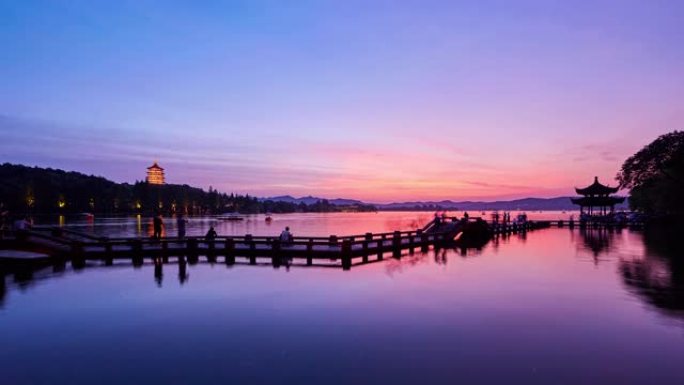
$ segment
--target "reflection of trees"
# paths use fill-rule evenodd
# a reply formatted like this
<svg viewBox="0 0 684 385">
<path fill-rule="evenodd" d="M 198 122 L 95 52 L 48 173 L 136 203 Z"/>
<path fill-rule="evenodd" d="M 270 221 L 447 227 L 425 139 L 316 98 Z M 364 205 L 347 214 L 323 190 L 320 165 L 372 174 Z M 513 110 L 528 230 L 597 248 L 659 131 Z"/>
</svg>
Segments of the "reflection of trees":
<svg viewBox="0 0 684 385">
<path fill-rule="evenodd" d="M 7 288 L 6 285 L 5 276 L 4 272 L 0 271 L 0 309 L 4 307 L 5 300 Z"/>
<path fill-rule="evenodd" d="M 678 238 L 684 229 L 662 228 L 652 228 L 645 232 L 644 239 L 646 250 L 643 258 L 631 260 L 620 260 L 619 271 L 627 287 L 640 298 L 657 309 L 664 314 L 682 319 L 684 319 L 684 258 L 684 249 L 681 242 Z"/>
</svg>

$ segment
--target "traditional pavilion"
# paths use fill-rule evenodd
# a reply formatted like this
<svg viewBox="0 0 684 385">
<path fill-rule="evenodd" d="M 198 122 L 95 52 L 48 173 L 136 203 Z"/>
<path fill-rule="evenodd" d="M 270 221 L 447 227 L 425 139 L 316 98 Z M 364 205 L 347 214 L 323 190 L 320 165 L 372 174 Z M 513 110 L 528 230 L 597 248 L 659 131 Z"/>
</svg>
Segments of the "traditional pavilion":
<svg viewBox="0 0 684 385">
<path fill-rule="evenodd" d="M 586 209 L 586 213 L 590 215 L 605 215 L 610 212 L 613 212 L 616 205 L 624 202 L 625 198 L 623 197 L 611 196 L 611 194 L 615 194 L 620 189 L 617 187 L 610 187 L 602 184 L 598 181 L 598 177 L 595 177 L 594 183 L 584 188 L 575 188 L 577 193 L 583 197 L 571 198 L 572 203 L 580 206 L 581 213 L 584 214 Z"/>
<path fill-rule="evenodd" d="M 153 165 L 147 168 L 147 176 L 146 180 L 148 184 L 152 184 L 159 185 L 165 184 L 165 180 L 164 169 L 158 165 L 156 160 Z"/>
</svg>

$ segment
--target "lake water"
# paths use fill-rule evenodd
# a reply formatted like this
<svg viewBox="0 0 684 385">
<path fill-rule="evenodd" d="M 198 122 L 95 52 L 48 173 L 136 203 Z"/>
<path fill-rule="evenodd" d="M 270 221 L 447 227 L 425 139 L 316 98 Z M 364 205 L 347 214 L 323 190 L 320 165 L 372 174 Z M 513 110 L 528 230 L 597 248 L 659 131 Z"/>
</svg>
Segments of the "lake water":
<svg viewBox="0 0 684 385">
<path fill-rule="evenodd" d="M 378 212 L 376 213 L 311 213 L 273 214 L 270 223 L 265 220 L 267 216 L 262 214 L 240 216 L 244 220 L 236 221 L 221 220 L 217 217 L 187 217 L 187 235 L 204 235 L 210 227 L 214 226 L 219 235 L 242 235 L 249 234 L 266 236 L 279 234 L 286 226 L 290 227 L 295 236 L 319 236 L 363 234 L 367 232 L 388 232 L 396 230 L 408 230 L 420 228 L 433 219 L 434 213 L 428 212 Z M 53 216 L 34 219 L 38 227 L 62 226 L 70 229 L 97 235 L 105 235 L 114 237 L 153 236 L 152 217 L 135 216 L 111 218 L 103 217 L 88 218 L 81 216 Z M 525 212 L 530 219 L 545 220 L 568 219 L 571 215 L 579 219 L 579 212 L 542 211 L 540 212 Z M 165 234 L 173 237 L 177 234 L 176 218 L 172 217 L 163 217 Z M 491 212 L 469 212 L 470 217 L 478 216 L 488 220 L 491 219 Z M 463 217 L 464 212 L 447 212 L 449 216 Z M 511 211 L 511 218 L 515 218 L 521 212 Z"/>
<path fill-rule="evenodd" d="M 0 313 L 0 384 L 213 384 L 220 383 L 273 384 L 321 383 L 330 384 L 457 384 L 683 384 L 684 376 L 684 254 L 658 237 L 626 230 L 618 232 L 570 230 L 566 228 L 540 230 L 491 241 L 480 250 L 440 250 L 353 267 L 349 272 L 338 268 L 253 266 L 198 263 L 181 272 L 177 263 L 164 264 L 161 270 L 150 263 L 135 268 L 126 262 L 107 267 L 96 263 L 75 270 L 69 266 L 6 275 L 4 280 Z M 346 214 L 277 218 L 270 228 L 254 218 L 253 234 L 290 225 L 300 234 L 347 234 L 386 230 L 424 220 L 415 213 L 384 213 L 376 214 Z M 196 220 L 192 230 L 199 232 L 212 219 Z M 227 224 L 218 231 L 227 233 L 229 226 L 251 226 L 247 223 Z"/>
</svg>

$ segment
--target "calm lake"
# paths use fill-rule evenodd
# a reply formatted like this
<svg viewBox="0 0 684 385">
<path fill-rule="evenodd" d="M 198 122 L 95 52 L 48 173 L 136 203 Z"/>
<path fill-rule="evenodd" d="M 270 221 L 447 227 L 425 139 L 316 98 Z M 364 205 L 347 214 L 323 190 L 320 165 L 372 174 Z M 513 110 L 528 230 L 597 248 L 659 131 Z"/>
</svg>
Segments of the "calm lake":
<svg viewBox="0 0 684 385">
<path fill-rule="evenodd" d="M 270 384 L 322 383 L 329 384 L 457 384 L 684 384 L 684 256 L 655 235 L 630 230 L 606 231 L 553 228 L 495 239 L 479 250 L 435 250 L 353 267 L 349 272 L 336 268 L 295 266 L 283 267 L 214 264 L 202 260 L 182 271 L 173 260 L 160 269 L 148 262 L 139 268 L 123 262 L 108 266 L 93 262 L 83 268 L 51 267 L 32 272 L 7 273 L 0 288 L 0 384 L 212 384 L 223 383 Z M 223 222 L 212 218 L 190 219 L 189 234 L 202 234 L 212 224 L 220 234 L 277 234 L 286 225 L 297 235 L 353 234 L 414 228 L 432 219 L 430 213 L 342 213 L 276 215 L 269 226 L 260 215 L 237 222 Z M 147 235 L 149 218 L 61 220 L 63 225 L 99 234 L 120 235 Z M 566 219 L 570 213 L 530 213 L 531 217 L 551 216 Z M 173 218 L 166 219 L 168 233 L 175 231 Z"/>
</svg>

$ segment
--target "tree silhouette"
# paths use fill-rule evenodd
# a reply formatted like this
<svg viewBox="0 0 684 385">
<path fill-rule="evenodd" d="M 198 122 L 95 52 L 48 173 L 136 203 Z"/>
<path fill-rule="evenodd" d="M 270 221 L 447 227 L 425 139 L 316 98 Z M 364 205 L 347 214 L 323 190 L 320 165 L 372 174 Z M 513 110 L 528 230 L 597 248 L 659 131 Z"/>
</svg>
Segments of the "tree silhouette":
<svg viewBox="0 0 684 385">
<path fill-rule="evenodd" d="M 621 188 L 630 188 L 630 194 L 629 203 L 631 208 L 649 213 L 668 214 L 679 214 L 684 213 L 684 164 L 684 131 L 675 131 L 663 135 L 626 160 L 617 176 Z"/>
</svg>

